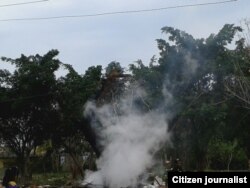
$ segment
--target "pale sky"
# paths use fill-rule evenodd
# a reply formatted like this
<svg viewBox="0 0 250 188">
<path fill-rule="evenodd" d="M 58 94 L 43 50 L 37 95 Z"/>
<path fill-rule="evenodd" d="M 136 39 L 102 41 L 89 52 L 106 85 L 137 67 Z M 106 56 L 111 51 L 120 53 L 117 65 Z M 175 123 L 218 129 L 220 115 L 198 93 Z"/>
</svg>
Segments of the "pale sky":
<svg viewBox="0 0 250 188">
<path fill-rule="evenodd" d="M 152 56 L 158 54 L 156 39 L 162 38 L 166 39 L 166 35 L 161 33 L 161 28 L 165 26 L 170 26 L 187 32 L 197 38 L 201 37 L 206 38 L 212 33 L 216 33 L 227 23 L 232 23 L 239 25 L 240 20 L 250 17 L 250 0 L 242 0 L 221 4 L 181 8 L 169 9 L 158 11 L 135 13 L 110 15 L 91 17 L 57 19 L 45 20 L 21 21 L 1 21 L 1 20 L 17 18 L 29 18 L 96 14 L 110 12 L 129 11 L 145 9 L 154 9 L 167 7 L 218 2 L 227 1 L 225 0 L 51 0 L 38 3 L 15 6 L 2 6 L 4 5 L 34 1 L 36 0 L 0 0 L 0 56 L 14 58 L 18 58 L 21 54 L 30 55 L 38 54 L 42 55 L 52 49 L 57 49 L 61 52 L 58 57 L 62 62 L 70 64 L 82 75 L 89 66 L 98 65 L 106 66 L 110 61 L 119 61 L 121 65 L 126 66 L 141 58 L 146 65 Z M 0 61 L 0 69 L 11 69 L 9 65 Z"/>
</svg>

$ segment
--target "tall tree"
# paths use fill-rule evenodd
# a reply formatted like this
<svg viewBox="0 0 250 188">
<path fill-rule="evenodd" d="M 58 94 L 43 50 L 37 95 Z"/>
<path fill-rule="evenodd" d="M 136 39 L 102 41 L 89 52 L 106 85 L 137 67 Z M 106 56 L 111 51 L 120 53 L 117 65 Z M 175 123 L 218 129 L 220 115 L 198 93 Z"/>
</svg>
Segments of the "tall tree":
<svg viewBox="0 0 250 188">
<path fill-rule="evenodd" d="M 72 162 L 71 166 L 73 178 L 77 178 L 78 174 L 79 175 L 83 176 L 82 160 L 81 159 L 85 152 L 90 152 L 95 151 L 98 156 L 99 152 L 96 142 L 96 136 L 90 126 L 90 122 L 84 117 L 84 106 L 87 101 L 95 98 L 96 91 L 101 87 L 102 66 L 95 66 L 89 67 L 86 71 L 84 75 L 80 75 L 69 65 L 65 65 L 68 72 L 65 76 L 61 77 L 58 81 L 58 93 L 57 97 L 58 103 L 58 111 L 60 115 L 60 126 L 57 126 L 55 132 L 57 133 L 52 136 L 52 141 L 55 148 L 63 148 L 65 153 L 67 153 L 71 156 Z M 93 147 L 90 149 L 89 145 Z"/>
<path fill-rule="evenodd" d="M 250 122 L 241 112 L 245 111 L 237 107 L 237 102 L 227 94 L 226 81 L 234 85 L 235 77 L 235 60 L 240 54 L 241 58 L 243 53 L 238 50 L 240 41 L 238 41 L 235 49 L 229 49 L 228 46 L 233 40 L 236 33 L 242 31 L 240 27 L 235 26 L 231 24 L 227 24 L 216 34 L 212 34 L 206 39 L 195 39 L 187 33 L 171 27 L 165 27 L 161 30 L 168 35 L 168 40 L 161 39 L 157 40 L 160 53 L 159 62 L 153 61 L 146 67 L 140 60 L 137 65 L 132 65 L 130 67 L 134 76 L 146 89 L 148 94 L 147 101 L 150 107 L 155 109 L 160 108 L 161 111 L 172 114 L 172 119 L 170 122 L 169 129 L 173 134 L 173 145 L 174 150 L 171 150 L 173 156 L 182 156 L 184 164 L 190 169 L 204 169 L 207 164 L 208 145 L 214 135 L 222 135 L 224 140 L 237 139 L 242 140 L 238 147 L 245 147 L 248 143 L 237 133 L 235 124 L 243 124 L 242 118 L 246 122 Z M 245 59 L 245 64 L 250 61 Z M 244 129 L 248 129 L 244 125 Z M 234 117 L 237 113 L 237 118 Z"/>
<path fill-rule="evenodd" d="M 1 99 L 0 104 L 1 108 L 0 119 L 0 134 L 5 144 L 16 154 L 23 178 L 29 176 L 29 169 L 28 169 L 31 152 L 45 140 L 49 138 L 51 128 L 57 124 L 58 116 L 56 111 L 57 109 L 57 104 L 54 97 L 56 92 L 56 79 L 55 72 L 59 69 L 61 62 L 54 58 L 60 53 L 56 50 L 52 50 L 42 56 L 38 55 L 32 56 L 34 55 L 29 56 L 21 55 L 21 57 L 16 59 L 4 58 L 1 59 L 16 66 L 15 72 L 11 73 L 5 70 L 1 70 L 0 78 L 1 94 L 0 92 Z"/>
</svg>

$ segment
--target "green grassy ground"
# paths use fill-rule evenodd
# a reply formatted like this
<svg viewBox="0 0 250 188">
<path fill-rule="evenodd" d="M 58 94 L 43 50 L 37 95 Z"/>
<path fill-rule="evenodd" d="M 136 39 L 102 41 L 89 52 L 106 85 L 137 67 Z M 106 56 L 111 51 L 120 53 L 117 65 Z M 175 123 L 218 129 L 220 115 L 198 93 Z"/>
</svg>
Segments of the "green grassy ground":
<svg viewBox="0 0 250 188">
<path fill-rule="evenodd" d="M 67 184 L 70 180 L 70 175 L 67 173 L 47 173 L 45 174 L 33 174 L 31 184 L 38 185 L 46 185 L 57 186 L 61 186 Z"/>
<path fill-rule="evenodd" d="M 40 185 L 45 185 L 58 186 L 56 187 L 66 185 L 71 180 L 70 176 L 71 177 L 69 173 L 45 173 L 43 174 L 33 174 L 32 176 L 32 180 L 27 184 Z M 4 173 L 4 169 L 0 169 L 0 182 L 2 181 Z M 22 184 L 20 181 L 17 183 Z"/>
</svg>

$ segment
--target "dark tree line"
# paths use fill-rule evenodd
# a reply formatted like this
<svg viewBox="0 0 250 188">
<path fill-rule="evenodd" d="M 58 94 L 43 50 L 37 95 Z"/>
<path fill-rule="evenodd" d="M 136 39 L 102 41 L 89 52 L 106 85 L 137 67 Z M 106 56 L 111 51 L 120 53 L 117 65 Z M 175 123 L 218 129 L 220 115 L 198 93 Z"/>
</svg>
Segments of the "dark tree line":
<svg viewBox="0 0 250 188">
<path fill-rule="evenodd" d="M 95 101 L 99 106 L 108 103 L 116 104 L 123 95 L 135 85 L 144 89 L 148 93 L 145 97 L 138 100 L 136 104 L 142 111 L 159 110 L 159 112 L 168 114 L 169 130 L 172 134 L 172 146 L 166 146 L 164 150 L 171 156 L 181 158 L 186 169 L 247 169 L 250 152 L 249 138 L 250 134 L 250 107 L 249 103 L 250 89 L 250 48 L 246 45 L 244 37 L 235 41 L 235 45 L 229 49 L 228 45 L 233 43 L 236 33 L 242 32 L 242 28 L 227 24 L 216 34 L 212 34 L 206 39 L 196 39 L 189 34 L 171 27 L 165 27 L 161 30 L 168 36 L 166 40 L 158 39 L 159 59 L 153 57 L 148 66 L 139 60 L 135 63 L 130 65 L 130 74 L 125 74 L 124 69 L 118 62 L 111 62 L 106 68 L 104 74 L 101 66 L 89 67 L 83 76 L 76 72 L 72 66 L 61 62 L 56 57 L 59 52 L 53 49 L 44 55 L 22 56 L 16 59 L 2 57 L 2 60 L 15 65 L 14 73 L 7 70 L 0 70 L 0 141 L 16 155 L 23 177 L 28 177 L 30 172 L 29 165 L 31 155 L 35 153 L 37 148 L 49 141 L 51 146 L 47 150 L 48 155 L 63 148 L 70 155 L 77 167 L 79 162 L 77 156 L 83 152 L 95 152 L 98 157 L 102 149 L 97 141 L 98 133 L 93 131 L 90 126 L 90 120 L 83 116 L 84 106 L 88 100 Z M 55 73 L 61 69 L 66 69 L 67 74 L 58 78 Z"/>
<path fill-rule="evenodd" d="M 167 34 L 168 40 L 157 40 L 160 53 L 160 57 L 157 63 L 150 63 L 148 67 L 140 62 L 136 65 L 131 65 L 131 69 L 138 80 L 142 81 L 148 90 L 149 95 L 147 100 L 152 108 L 158 107 L 164 97 L 164 92 L 162 92 L 162 86 L 172 95 L 167 95 L 171 101 L 164 105 L 165 112 L 174 112 L 173 118 L 170 122 L 169 129 L 173 134 L 173 147 L 168 149 L 172 156 L 181 157 L 186 169 L 244 169 L 248 169 L 249 147 L 249 143 L 247 140 L 249 137 L 249 108 L 248 104 L 250 80 L 250 63 L 249 48 L 245 43 L 244 38 L 237 40 L 233 49 L 227 47 L 235 38 L 236 33 L 242 32 L 242 28 L 227 24 L 220 30 L 218 34 L 212 34 L 206 39 L 195 39 L 190 35 L 180 30 L 169 27 L 162 28 L 162 31 Z"/>
</svg>

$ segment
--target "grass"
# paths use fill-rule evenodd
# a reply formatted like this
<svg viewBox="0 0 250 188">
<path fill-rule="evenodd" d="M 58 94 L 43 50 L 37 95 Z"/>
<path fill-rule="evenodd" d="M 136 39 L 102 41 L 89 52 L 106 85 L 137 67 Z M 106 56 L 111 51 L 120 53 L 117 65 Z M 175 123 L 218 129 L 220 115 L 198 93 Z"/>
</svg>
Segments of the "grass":
<svg viewBox="0 0 250 188">
<path fill-rule="evenodd" d="M 32 178 L 32 182 L 31 180 L 30 184 L 39 185 L 43 185 L 58 186 L 62 186 L 67 184 L 70 180 L 70 174 L 68 173 L 47 173 L 43 174 L 33 174 Z"/>
<path fill-rule="evenodd" d="M 58 173 L 51 173 L 33 174 L 32 176 L 32 180 L 27 184 L 36 185 L 48 185 L 57 187 L 65 185 L 69 182 L 70 182 L 71 178 L 71 177 L 70 173 L 62 172 Z M 4 175 L 4 169 L 0 169 L 0 183 Z M 21 183 L 20 181 L 19 183 Z"/>
</svg>

